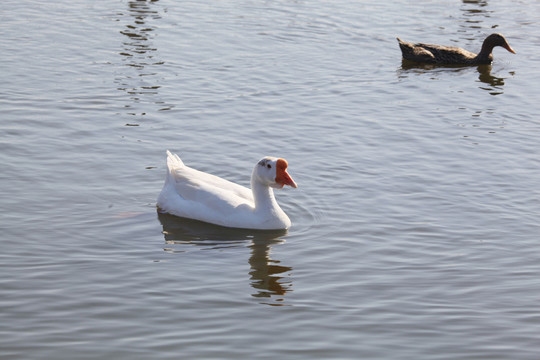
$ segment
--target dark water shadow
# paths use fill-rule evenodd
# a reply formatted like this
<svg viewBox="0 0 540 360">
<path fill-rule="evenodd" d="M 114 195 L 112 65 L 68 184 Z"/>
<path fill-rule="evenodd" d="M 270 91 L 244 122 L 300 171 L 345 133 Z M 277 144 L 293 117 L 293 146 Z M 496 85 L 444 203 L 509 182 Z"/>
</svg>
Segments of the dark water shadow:
<svg viewBox="0 0 540 360">
<path fill-rule="evenodd" d="M 472 41 L 476 40 L 475 33 L 481 32 L 485 25 L 484 24 L 491 16 L 492 10 L 489 10 L 488 1 L 484 0 L 463 0 L 460 8 L 462 15 L 459 22 L 460 32 L 464 33 L 464 38 Z"/>
<path fill-rule="evenodd" d="M 131 104 L 125 106 L 128 115 L 146 115 L 146 112 L 136 112 L 136 104 L 143 102 L 151 102 L 158 107 L 157 111 L 169 110 L 173 107 L 159 99 L 160 79 L 158 75 L 160 69 L 165 63 L 159 57 L 157 48 L 153 42 L 158 27 L 156 26 L 162 18 L 163 9 L 158 6 L 158 0 L 132 0 L 127 2 L 127 11 L 119 14 L 119 20 L 126 23 L 119 32 L 124 36 L 121 49 L 118 53 L 126 67 L 125 71 L 117 75 L 116 79 L 117 89 L 130 95 Z"/>
<path fill-rule="evenodd" d="M 505 84 L 505 78 L 495 76 L 491 74 L 492 69 L 492 65 L 450 65 L 424 64 L 402 59 L 401 68 L 398 69 L 398 78 L 406 78 L 410 74 L 420 75 L 424 74 L 431 75 L 433 79 L 438 79 L 437 75 L 444 73 L 457 73 L 470 71 L 470 69 L 476 67 L 476 71 L 478 72 L 478 81 L 482 84 L 478 87 L 483 90 L 488 91 L 490 95 L 499 95 L 504 93 L 503 88 Z"/>
<path fill-rule="evenodd" d="M 479 81 L 488 85 L 490 87 L 480 86 L 480 88 L 487 91 L 492 95 L 499 95 L 504 93 L 503 89 L 504 83 L 505 78 L 495 76 L 491 74 L 492 65 L 481 65 L 476 68 L 479 74 Z"/>
<path fill-rule="evenodd" d="M 283 236 L 287 234 L 287 230 L 269 231 L 263 231 L 232 228 L 228 228 L 158 212 L 158 219 L 162 225 L 165 244 L 164 251 L 171 253 L 187 253 L 191 247 L 196 247 L 201 250 L 213 250 L 237 247 L 246 247 L 251 250 L 248 262 L 250 266 L 249 276 L 250 284 L 255 291 L 251 296 L 262 299 L 262 303 L 272 305 L 284 305 L 282 301 L 287 292 L 291 291 L 292 283 L 290 276 L 293 267 L 281 265 L 279 260 L 272 259 L 270 255 L 272 247 L 284 243 Z"/>
<path fill-rule="evenodd" d="M 468 69 L 472 66 L 468 65 L 452 65 L 430 64 L 424 63 L 407 60 L 402 58 L 401 66 L 400 70 L 405 71 L 409 71 L 419 73 L 425 73 L 428 71 L 441 71 L 456 72 L 460 72 Z"/>
</svg>

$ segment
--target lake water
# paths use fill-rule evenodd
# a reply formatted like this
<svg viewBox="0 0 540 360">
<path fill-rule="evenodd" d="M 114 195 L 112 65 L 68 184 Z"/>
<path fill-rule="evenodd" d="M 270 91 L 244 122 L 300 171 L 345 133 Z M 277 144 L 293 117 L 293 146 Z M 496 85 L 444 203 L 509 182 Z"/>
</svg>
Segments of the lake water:
<svg viewBox="0 0 540 360">
<path fill-rule="evenodd" d="M 540 147 L 539 96 L 540 2 L 536 1 L 295 1 L 68 1 L 6 0 L 0 6 L 1 83 L 0 88 L 1 233 L 0 254 L 0 359 L 540 359 Z M 287 232 L 241 231 L 158 214 L 154 206 L 165 176 L 165 150 L 178 153 L 188 165 L 248 186 L 252 167 L 264 155 L 284 157 L 299 188 L 276 191 L 276 197 L 294 224 Z M 493 65 L 478 67 L 413 67 L 403 64 L 396 39 L 453 45 L 477 51 L 486 34 L 501 31 L 518 54 L 495 48 Z"/>
</svg>

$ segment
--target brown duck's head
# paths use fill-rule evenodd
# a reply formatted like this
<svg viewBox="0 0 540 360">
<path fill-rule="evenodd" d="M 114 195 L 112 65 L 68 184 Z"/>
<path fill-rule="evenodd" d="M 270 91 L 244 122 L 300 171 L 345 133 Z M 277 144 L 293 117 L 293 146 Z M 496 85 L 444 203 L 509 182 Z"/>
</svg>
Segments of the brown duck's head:
<svg viewBox="0 0 540 360">
<path fill-rule="evenodd" d="M 502 34 L 495 33 L 490 35 L 484 40 L 484 42 L 482 47 L 482 51 L 485 48 L 490 50 L 490 51 L 496 46 L 500 46 L 504 48 L 510 52 L 515 54 L 516 53 L 510 46 L 505 38 Z"/>
</svg>

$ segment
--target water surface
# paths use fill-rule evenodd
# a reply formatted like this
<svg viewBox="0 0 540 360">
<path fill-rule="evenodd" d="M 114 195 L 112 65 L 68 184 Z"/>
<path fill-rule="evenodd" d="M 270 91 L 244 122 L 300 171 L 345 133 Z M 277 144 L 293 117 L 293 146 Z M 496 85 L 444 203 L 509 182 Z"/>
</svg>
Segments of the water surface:
<svg viewBox="0 0 540 360">
<path fill-rule="evenodd" d="M 540 326 L 539 237 L 540 198 L 539 105 L 537 100 L 540 3 L 511 1 L 368 2 L 280 1 L 265 2 L 83 1 L 31 2 L 3 1 L 0 18 L 2 79 L 0 95 L 2 238 L 0 244 L 0 357 L 7 359 L 174 359 L 237 358 L 338 359 L 538 359 Z M 265 154 L 286 158 L 299 188 L 276 191 L 277 199 L 294 223 L 286 232 L 260 232 L 224 228 L 156 213 L 155 202 L 164 180 L 166 148 L 179 154 L 186 164 L 247 186 L 252 167 Z M 493 65 L 476 67 L 425 67 L 402 63 L 396 39 L 446 44 L 478 51 L 485 35 L 501 31 L 518 54 L 496 48 Z"/>
</svg>

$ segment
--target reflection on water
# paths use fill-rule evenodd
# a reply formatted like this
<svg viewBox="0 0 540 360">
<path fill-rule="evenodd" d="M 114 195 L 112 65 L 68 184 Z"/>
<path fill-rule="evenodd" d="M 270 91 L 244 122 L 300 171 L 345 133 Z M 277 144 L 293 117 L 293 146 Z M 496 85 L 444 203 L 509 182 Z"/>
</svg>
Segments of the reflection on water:
<svg viewBox="0 0 540 360">
<path fill-rule="evenodd" d="M 147 22 L 146 18 L 157 19 L 161 18 L 158 12 L 149 6 L 156 1 L 131 1 L 128 3 L 129 9 L 128 13 L 133 19 L 132 23 L 125 25 L 125 29 L 119 32 L 127 37 L 123 42 L 124 50 L 119 54 L 125 57 L 128 66 L 142 69 L 146 66 L 154 64 L 160 64 L 163 62 L 153 62 L 153 54 L 157 49 L 152 46 L 150 42 L 152 36 L 150 34 L 156 30 Z"/>
<path fill-rule="evenodd" d="M 503 78 L 491 75 L 492 65 L 480 65 L 477 69 L 479 73 L 479 78 L 480 82 L 484 83 L 489 85 L 491 87 L 486 87 L 480 86 L 480 88 L 487 91 L 492 95 L 498 95 L 503 94 L 503 87 L 505 83 Z"/>
<path fill-rule="evenodd" d="M 463 4 L 475 4 L 481 6 L 487 6 L 487 1 L 485 0 L 462 0 Z"/>
<path fill-rule="evenodd" d="M 454 73 L 464 72 L 470 69 L 470 66 L 462 65 L 448 65 L 426 64 L 412 62 L 408 60 L 402 59 L 402 64 L 400 69 L 398 69 L 398 79 L 407 78 L 409 74 L 413 74 L 418 75 L 427 74 L 438 80 L 438 78 L 433 77 L 434 74 L 442 72 L 456 72 Z M 489 85 L 489 86 L 482 85 L 478 88 L 488 91 L 490 95 L 498 95 L 503 94 L 503 86 L 505 85 L 504 78 L 495 76 L 491 74 L 492 69 L 492 65 L 480 65 L 476 67 L 479 74 L 478 78 L 481 83 Z"/>
<path fill-rule="evenodd" d="M 251 255 L 249 259 L 249 263 L 251 267 L 250 276 L 252 287 L 258 291 L 252 295 L 255 297 L 266 298 L 268 299 L 275 295 L 280 296 L 280 298 L 276 298 L 275 301 L 282 301 L 285 294 L 289 291 L 292 284 L 289 276 L 292 268 L 287 266 L 279 265 L 280 261 L 270 259 L 270 253 L 271 245 L 282 243 L 284 241 L 274 238 L 270 238 L 254 237 L 250 246 L 251 250 Z M 278 305 L 275 303 L 268 303 L 272 305 Z"/>
<path fill-rule="evenodd" d="M 249 274 L 252 287 L 257 291 L 252 296 L 265 299 L 265 303 L 271 305 L 282 305 L 283 297 L 291 288 L 292 284 L 290 277 L 291 267 L 280 265 L 280 261 L 271 259 L 270 254 L 272 246 L 284 243 L 281 237 L 286 234 L 287 230 L 273 231 L 262 231 L 228 228 L 189 219 L 181 218 L 167 214 L 158 213 L 158 218 L 162 225 L 166 246 L 164 250 L 170 253 L 185 253 L 195 246 L 205 250 L 211 250 L 235 247 L 247 247 L 251 249 L 251 253 L 248 262 L 250 266 Z"/>
<path fill-rule="evenodd" d="M 122 60 L 129 69 L 115 79 L 118 85 L 118 90 L 124 91 L 131 96 L 132 103 L 125 106 L 131 110 L 127 113 L 130 115 L 146 115 L 145 110 L 138 113 L 132 109 L 136 103 L 141 102 L 144 96 L 154 96 L 158 94 L 158 89 L 160 88 L 159 81 L 156 77 L 158 72 L 156 66 L 164 65 L 163 61 L 157 58 L 157 49 L 152 42 L 156 28 L 153 24 L 153 22 L 161 19 L 160 11 L 154 7 L 158 0 L 133 0 L 128 2 L 128 10 L 127 14 L 121 13 L 121 20 L 130 19 L 120 32 L 125 37 L 122 43 L 122 48 L 118 54 L 122 56 Z M 165 105 L 161 100 L 152 99 L 153 103 L 158 104 L 161 108 L 158 110 L 168 110 L 172 107 Z"/>
<path fill-rule="evenodd" d="M 471 66 L 463 65 L 459 65 L 437 64 L 430 64 L 420 63 L 404 59 L 402 59 L 401 67 L 400 69 L 404 71 L 409 71 L 420 74 L 422 73 L 426 73 L 429 71 L 435 71 L 439 70 L 453 72 L 460 72 L 467 69 Z"/>
<path fill-rule="evenodd" d="M 459 26 L 466 29 L 462 31 L 467 31 L 467 29 L 476 29 L 474 30 L 482 29 L 484 20 L 484 18 L 489 18 L 491 11 L 487 10 L 488 1 L 482 0 L 463 0 L 463 5 L 461 9 L 464 19 L 463 18 L 464 23 Z M 468 40 L 474 40 L 474 36 L 473 38 Z"/>
</svg>

